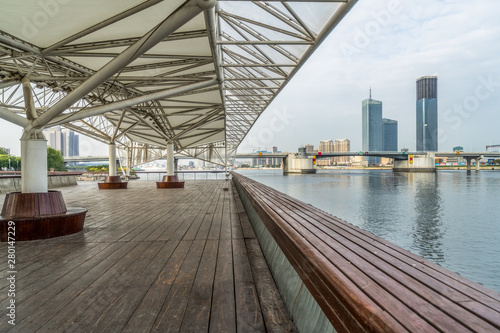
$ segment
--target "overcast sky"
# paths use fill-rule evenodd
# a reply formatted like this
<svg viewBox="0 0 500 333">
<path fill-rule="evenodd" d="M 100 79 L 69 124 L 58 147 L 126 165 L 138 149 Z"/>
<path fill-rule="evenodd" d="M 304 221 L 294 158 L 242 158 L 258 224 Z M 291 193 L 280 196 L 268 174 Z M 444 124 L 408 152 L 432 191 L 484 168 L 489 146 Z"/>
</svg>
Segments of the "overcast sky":
<svg viewBox="0 0 500 333">
<path fill-rule="evenodd" d="M 439 151 L 451 151 L 454 146 L 461 145 L 467 150 L 484 151 L 487 144 L 500 144 L 500 22 L 500 1 L 490 0 L 467 1 L 463 0 L 418 0 L 374 1 L 360 0 L 338 27 L 325 41 L 252 128 L 239 150 L 245 152 L 259 147 L 266 148 L 275 145 L 282 151 L 294 151 L 302 144 L 313 144 L 317 148 L 320 140 L 348 138 L 351 142 L 351 151 L 361 150 L 361 102 L 368 97 L 371 85 L 372 98 L 383 101 L 383 116 L 399 121 L 399 148 L 416 149 L 415 117 L 416 109 L 416 78 L 426 75 L 438 75 Z"/>
<path fill-rule="evenodd" d="M 276 145 L 281 151 L 296 151 L 298 146 L 310 143 L 317 147 L 320 140 L 347 138 L 351 141 L 351 151 L 361 150 L 361 101 L 367 97 L 372 86 L 372 98 L 383 101 L 383 116 L 399 121 L 399 148 L 415 149 L 416 78 L 425 75 L 438 75 L 439 151 L 451 151 L 454 146 L 461 145 L 468 151 L 484 151 L 487 144 L 500 144 L 500 22 L 500 0 L 467 1 L 463 0 L 385 0 L 375 1 L 361 0 L 318 49 L 256 123 L 240 147 L 239 152 L 250 152 L 255 149 L 265 149 Z M 11 148 L 13 154 L 19 155 L 19 140 L 22 130 L 1 120 L 0 146 Z M 106 155 L 107 148 L 81 137 L 80 155 Z"/>
</svg>

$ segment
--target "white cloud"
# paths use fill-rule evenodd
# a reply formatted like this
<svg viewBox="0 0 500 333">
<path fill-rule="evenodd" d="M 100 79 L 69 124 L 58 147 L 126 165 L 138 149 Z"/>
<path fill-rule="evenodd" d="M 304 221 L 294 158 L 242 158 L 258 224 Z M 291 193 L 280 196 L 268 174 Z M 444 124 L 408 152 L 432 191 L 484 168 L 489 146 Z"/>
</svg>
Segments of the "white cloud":
<svg viewBox="0 0 500 333">
<path fill-rule="evenodd" d="M 445 134 L 440 143 L 440 150 L 449 150 L 456 145 L 463 145 L 466 149 L 483 150 L 488 143 L 500 143 L 499 124 L 500 87 L 496 88 L 472 113 L 457 126 L 443 118 L 446 111 L 474 96 L 476 87 L 481 84 L 481 79 L 492 75 L 494 82 L 500 82 L 500 45 L 498 41 L 500 26 L 497 16 L 500 11 L 500 2 L 488 0 L 474 2 L 459 0 L 438 1 L 432 0 L 412 1 L 400 0 L 400 13 L 390 16 L 390 22 L 369 36 L 369 41 L 360 47 L 356 46 L 359 31 L 365 31 L 368 23 L 375 20 L 374 15 L 387 8 L 389 1 L 360 1 L 337 28 L 320 47 L 272 105 L 276 108 L 286 107 L 297 115 L 288 128 L 277 135 L 274 143 L 284 150 L 294 151 L 301 143 L 313 143 L 316 147 L 321 139 L 349 137 L 353 151 L 361 148 L 361 101 L 368 97 L 369 86 L 373 87 L 373 97 L 384 102 L 384 117 L 398 120 L 400 132 L 399 146 L 415 149 L 415 82 L 418 76 L 436 74 L 439 78 L 439 102 L 440 126 Z M 347 44 L 357 47 L 357 52 L 347 59 L 341 47 Z M 252 130 L 257 131 L 266 124 L 266 112 Z"/>
</svg>

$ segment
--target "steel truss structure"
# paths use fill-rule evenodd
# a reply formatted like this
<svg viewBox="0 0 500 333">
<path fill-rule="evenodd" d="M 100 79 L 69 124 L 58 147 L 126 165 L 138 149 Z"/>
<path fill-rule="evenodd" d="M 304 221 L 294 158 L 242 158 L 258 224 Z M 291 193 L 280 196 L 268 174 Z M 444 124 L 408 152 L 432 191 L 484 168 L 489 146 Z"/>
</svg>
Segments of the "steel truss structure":
<svg viewBox="0 0 500 333">
<path fill-rule="evenodd" d="M 56 0 L 39 1 L 33 0 L 16 1 L 0 0 L 0 117 L 24 128 L 26 135 L 37 136 L 44 129 L 59 124 L 104 143 L 115 143 L 130 166 L 165 157 L 167 143 L 173 143 L 177 154 L 224 165 L 231 163 L 238 146 L 258 118 L 314 51 L 355 4 L 357 0 L 277 1 L 156 0 L 84 1 Z"/>
</svg>

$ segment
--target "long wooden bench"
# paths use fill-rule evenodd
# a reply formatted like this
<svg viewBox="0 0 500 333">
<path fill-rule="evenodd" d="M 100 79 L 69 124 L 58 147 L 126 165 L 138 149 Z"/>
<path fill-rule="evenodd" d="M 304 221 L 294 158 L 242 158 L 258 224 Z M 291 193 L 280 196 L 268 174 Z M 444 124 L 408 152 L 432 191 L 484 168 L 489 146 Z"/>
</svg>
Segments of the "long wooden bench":
<svg viewBox="0 0 500 333">
<path fill-rule="evenodd" d="M 233 173 L 233 179 L 243 201 L 251 204 L 250 210 L 255 211 L 317 303 L 337 332 L 500 332 L 500 294 L 465 278 L 387 241 L 311 206 L 237 173 Z"/>
</svg>

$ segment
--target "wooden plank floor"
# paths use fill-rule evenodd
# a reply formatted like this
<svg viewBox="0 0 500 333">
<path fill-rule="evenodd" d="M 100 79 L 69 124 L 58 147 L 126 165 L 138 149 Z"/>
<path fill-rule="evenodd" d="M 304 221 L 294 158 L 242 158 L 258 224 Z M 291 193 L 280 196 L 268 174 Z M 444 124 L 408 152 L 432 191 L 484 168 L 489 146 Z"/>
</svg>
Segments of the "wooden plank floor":
<svg viewBox="0 0 500 333">
<path fill-rule="evenodd" d="M 0 243 L 0 332 L 292 332 L 296 330 L 283 304 L 238 196 L 232 185 L 224 192 L 225 180 L 187 181 L 184 189 L 156 189 L 154 181 L 130 181 L 128 190 L 98 190 L 96 182 L 85 182 L 75 187 L 61 189 L 68 207 L 75 206 L 88 208 L 84 231 L 78 234 L 47 240 L 16 243 L 16 326 L 7 324 L 8 287 L 7 274 L 7 244 Z"/>
</svg>

